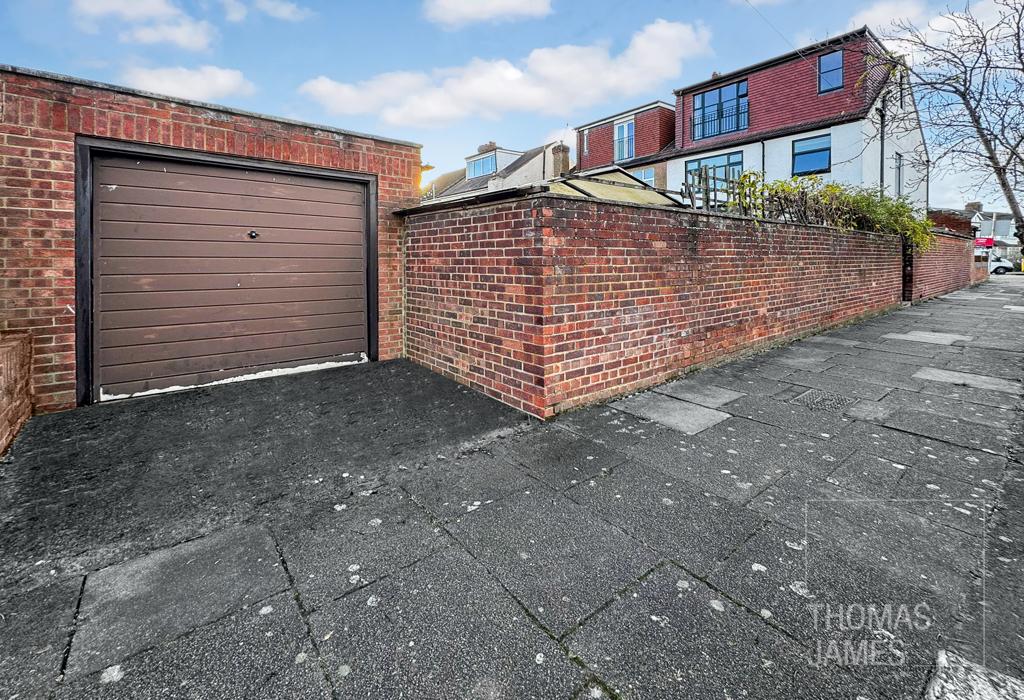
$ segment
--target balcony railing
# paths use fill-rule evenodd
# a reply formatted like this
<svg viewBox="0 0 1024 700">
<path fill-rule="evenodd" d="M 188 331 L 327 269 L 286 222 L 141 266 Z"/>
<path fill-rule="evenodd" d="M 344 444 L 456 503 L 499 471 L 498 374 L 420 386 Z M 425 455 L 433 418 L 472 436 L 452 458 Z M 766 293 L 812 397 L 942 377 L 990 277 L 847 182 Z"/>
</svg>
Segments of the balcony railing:
<svg viewBox="0 0 1024 700">
<path fill-rule="evenodd" d="M 746 103 L 742 105 L 721 105 L 717 112 L 708 113 L 694 114 L 692 118 L 692 139 L 696 140 L 747 129 L 749 122 L 749 107 Z"/>
<path fill-rule="evenodd" d="M 634 157 L 634 135 L 625 137 L 614 139 L 614 160 L 618 161 L 630 159 Z"/>
</svg>

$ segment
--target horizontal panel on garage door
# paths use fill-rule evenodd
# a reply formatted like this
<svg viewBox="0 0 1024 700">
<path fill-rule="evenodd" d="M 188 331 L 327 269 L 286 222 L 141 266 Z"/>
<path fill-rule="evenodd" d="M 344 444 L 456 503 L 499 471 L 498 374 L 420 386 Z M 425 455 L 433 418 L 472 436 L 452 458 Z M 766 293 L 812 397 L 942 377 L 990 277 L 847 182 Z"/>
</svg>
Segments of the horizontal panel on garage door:
<svg viewBox="0 0 1024 700">
<path fill-rule="evenodd" d="M 93 161 L 93 383 L 99 397 L 197 385 L 274 370 L 347 361 L 368 352 L 366 269 L 366 195 L 364 185 L 348 181 L 161 159 L 110 156 Z"/>
</svg>

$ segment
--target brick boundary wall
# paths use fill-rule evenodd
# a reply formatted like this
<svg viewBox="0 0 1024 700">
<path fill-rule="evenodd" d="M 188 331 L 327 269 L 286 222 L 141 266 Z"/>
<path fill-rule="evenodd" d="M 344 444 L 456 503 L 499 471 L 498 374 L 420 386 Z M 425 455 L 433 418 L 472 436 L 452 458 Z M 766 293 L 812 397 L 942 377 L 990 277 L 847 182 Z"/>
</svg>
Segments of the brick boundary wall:
<svg viewBox="0 0 1024 700">
<path fill-rule="evenodd" d="M 6 450 L 22 426 L 32 414 L 32 391 L 31 386 L 32 348 L 31 335 L 23 333 L 5 333 L 0 336 L 0 456 Z"/>
<path fill-rule="evenodd" d="M 910 283 L 904 288 L 904 301 L 919 301 L 976 284 L 983 280 L 975 273 L 974 254 L 974 236 L 969 234 L 961 234 L 950 231 L 935 231 L 935 246 L 930 250 L 914 256 Z M 987 280 L 987 265 L 983 277 Z"/>
<path fill-rule="evenodd" d="M 38 411 L 55 410 L 75 406 L 75 139 L 78 134 L 265 161 L 375 174 L 378 182 L 379 358 L 388 359 L 403 356 L 402 269 L 399 219 L 392 212 L 419 202 L 420 155 L 418 146 L 188 102 L 52 76 L 0 70 L 0 227 L 5 233 L 0 245 L 0 331 L 29 330 L 34 341 L 33 382 Z"/>
<path fill-rule="evenodd" d="M 567 409 L 659 383 L 688 368 L 715 363 L 744 352 L 892 308 L 902 296 L 902 246 L 897 236 L 780 224 L 660 207 L 618 204 L 553 195 L 536 195 L 494 204 L 463 205 L 406 215 L 406 345 L 409 358 L 542 419 Z"/>
</svg>

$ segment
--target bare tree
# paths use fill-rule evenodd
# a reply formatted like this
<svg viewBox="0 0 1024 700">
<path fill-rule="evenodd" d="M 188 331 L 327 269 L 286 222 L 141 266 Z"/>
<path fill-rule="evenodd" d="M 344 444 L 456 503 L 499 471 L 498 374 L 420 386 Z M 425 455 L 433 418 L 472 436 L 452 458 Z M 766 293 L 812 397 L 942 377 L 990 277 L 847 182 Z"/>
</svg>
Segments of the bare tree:
<svg viewBox="0 0 1024 700">
<path fill-rule="evenodd" d="M 1024 76 L 1024 0 L 991 0 L 974 6 L 968 3 L 962 10 L 951 10 L 922 27 L 900 19 L 883 35 L 894 51 L 875 56 L 892 79 L 907 79 L 917 101 L 920 120 L 929 140 L 932 167 L 973 176 L 976 185 L 998 188 L 1007 201 L 1015 222 L 1017 238 L 1024 244 Z"/>
</svg>

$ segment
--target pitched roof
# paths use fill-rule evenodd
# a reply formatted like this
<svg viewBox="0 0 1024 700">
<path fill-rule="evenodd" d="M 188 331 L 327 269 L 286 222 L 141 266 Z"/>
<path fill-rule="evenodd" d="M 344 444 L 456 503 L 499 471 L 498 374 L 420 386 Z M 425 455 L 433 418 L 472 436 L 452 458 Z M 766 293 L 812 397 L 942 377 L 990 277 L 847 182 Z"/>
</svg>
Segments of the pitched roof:
<svg viewBox="0 0 1024 700">
<path fill-rule="evenodd" d="M 861 37 L 869 37 L 881 46 L 881 41 L 866 25 L 859 28 L 771 58 L 766 60 L 721 74 L 715 75 L 709 79 L 688 85 L 674 90 L 674 94 L 678 95 L 709 87 L 719 83 L 727 83 L 750 73 L 800 58 L 804 58 L 805 54 L 817 52 L 822 49 L 843 44 L 853 39 Z"/>
<path fill-rule="evenodd" d="M 439 176 L 434 182 L 438 182 L 442 178 L 453 177 L 438 185 L 431 199 L 454 196 L 487 189 L 489 181 L 496 177 L 506 177 L 523 167 L 536 157 L 544 152 L 553 142 L 527 150 L 510 163 L 497 172 L 469 179 L 465 178 L 466 168 Z"/>
</svg>

